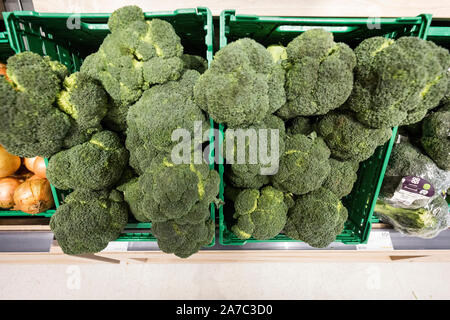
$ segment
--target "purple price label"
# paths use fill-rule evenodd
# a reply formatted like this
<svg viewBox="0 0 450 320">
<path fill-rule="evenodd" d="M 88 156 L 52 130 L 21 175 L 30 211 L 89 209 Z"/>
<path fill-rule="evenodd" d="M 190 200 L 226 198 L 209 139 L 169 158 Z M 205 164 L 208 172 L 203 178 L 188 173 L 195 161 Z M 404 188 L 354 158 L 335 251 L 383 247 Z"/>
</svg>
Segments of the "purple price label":
<svg viewBox="0 0 450 320">
<path fill-rule="evenodd" d="M 402 187 L 401 189 L 409 192 L 419 194 L 428 197 L 432 197 L 435 193 L 434 187 L 426 180 L 419 177 L 413 176 L 407 176 L 402 179 Z"/>
</svg>

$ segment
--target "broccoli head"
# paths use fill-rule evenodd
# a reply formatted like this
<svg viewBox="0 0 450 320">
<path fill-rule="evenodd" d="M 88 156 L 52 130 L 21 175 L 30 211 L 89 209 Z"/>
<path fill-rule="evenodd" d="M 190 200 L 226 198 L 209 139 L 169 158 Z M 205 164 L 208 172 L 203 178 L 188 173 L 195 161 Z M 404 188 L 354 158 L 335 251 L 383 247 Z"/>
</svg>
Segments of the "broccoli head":
<svg viewBox="0 0 450 320">
<path fill-rule="evenodd" d="M 113 12 L 108 20 L 108 26 L 111 32 L 117 31 L 121 29 L 126 29 L 129 25 L 135 21 L 144 21 L 145 19 L 144 13 L 140 7 L 133 5 L 128 5 L 130 6 L 125 6 L 118 9 Z"/>
<path fill-rule="evenodd" d="M 321 186 L 331 170 L 329 158 L 330 158 L 330 150 L 325 143 L 323 139 L 319 137 L 314 132 L 307 136 L 298 134 L 286 137 L 285 146 L 285 152 L 281 155 L 279 172 L 272 177 L 273 185 L 278 189 L 298 195 L 302 195 L 317 189 Z"/>
<path fill-rule="evenodd" d="M 329 190 L 324 188 L 320 188 L 310 193 L 296 198 L 295 204 L 289 209 L 286 225 L 284 229 L 286 235 L 290 238 L 303 241 L 313 247 L 320 248 L 326 247 L 335 240 L 338 235 L 343 231 L 348 215 L 347 209 L 343 205 L 336 195 Z"/>
<path fill-rule="evenodd" d="M 202 247 L 211 243 L 214 237 L 215 229 L 215 224 L 210 218 L 209 220 L 194 224 L 180 224 L 175 220 L 171 220 L 163 222 L 156 222 L 152 223 L 152 231 L 157 239 L 159 248 L 166 253 L 172 253 L 181 258 L 186 258 L 199 251 Z"/>
<path fill-rule="evenodd" d="M 348 101 L 348 107 L 357 113 L 358 120 L 368 126 L 378 128 L 412 124 L 418 122 L 425 116 L 427 111 L 437 106 L 439 102 L 444 96 L 447 90 L 447 70 L 450 66 L 450 56 L 447 50 L 436 45 L 432 42 L 413 37 L 402 37 L 396 40 L 379 37 L 374 37 L 362 41 L 355 51 L 357 59 L 357 65 L 355 69 L 355 78 L 354 89 Z"/>
<path fill-rule="evenodd" d="M 269 115 L 258 124 L 251 125 L 241 131 L 230 129 L 226 129 L 225 134 L 224 150 L 229 154 L 225 154 L 227 163 L 231 163 L 230 170 L 226 171 L 227 177 L 233 186 L 243 188 L 252 188 L 257 189 L 270 182 L 270 176 L 276 173 L 278 169 L 278 163 L 272 168 L 273 164 L 266 161 L 262 161 L 261 156 L 256 163 L 251 163 L 250 155 L 255 155 L 259 152 L 261 155 L 261 149 L 257 151 L 258 148 L 263 148 L 263 145 L 257 141 L 267 141 L 267 156 L 274 159 L 276 152 L 273 146 L 278 148 L 278 156 L 284 153 L 285 128 L 283 121 L 279 118 L 273 115 Z M 272 135 L 277 133 L 271 130 L 278 130 L 278 142 L 272 140 Z M 246 138 L 244 133 L 250 133 L 254 132 L 253 138 Z M 227 147 L 227 140 L 232 141 L 233 148 Z M 245 150 L 239 152 L 238 147 L 242 148 L 245 146 Z M 246 159 L 240 159 L 243 153 Z M 245 138 L 245 144 L 241 143 L 243 138 Z M 263 130 L 267 130 L 265 135 Z M 242 132 L 244 136 L 240 136 Z M 255 146 L 255 150 L 251 149 Z"/>
<path fill-rule="evenodd" d="M 92 191 L 80 189 L 74 191 L 66 198 L 64 203 L 57 209 L 55 214 L 51 217 L 50 226 L 58 242 L 64 253 L 73 255 L 91 253 L 96 253 L 104 249 L 110 241 L 116 240 L 126 226 L 128 218 L 128 213 L 127 206 L 119 192 L 115 190 L 111 191 Z"/>
<path fill-rule="evenodd" d="M 66 139 L 65 146 L 69 148 L 87 141 L 95 133 L 101 130 L 101 122 L 108 110 L 108 101 L 106 93 L 101 86 L 94 81 L 91 77 L 84 73 L 77 72 L 64 79 L 63 85 L 64 87 L 58 96 L 57 103 L 59 108 L 73 119 L 72 131 Z"/>
<path fill-rule="evenodd" d="M 359 162 L 341 161 L 334 159 L 330 159 L 331 170 L 330 173 L 325 180 L 322 186 L 332 192 L 340 199 L 347 195 L 351 193 L 353 186 L 357 179 L 357 171 L 359 166 Z"/>
<path fill-rule="evenodd" d="M 441 169 L 448 171 L 450 171 L 450 102 L 445 108 L 445 106 L 437 111 L 430 114 L 422 121 L 422 133 L 421 142 L 422 146 L 426 152 Z"/>
<path fill-rule="evenodd" d="M 276 113 L 284 119 L 290 119 L 297 116 L 323 115 L 340 106 L 348 99 L 353 87 L 353 69 L 356 63 L 355 53 L 347 44 L 334 42 L 333 34 L 323 29 L 311 29 L 298 36 L 287 45 L 286 76 L 286 93 L 287 103 Z"/>
<path fill-rule="evenodd" d="M 81 71 L 100 81 L 103 86 L 112 99 L 114 107 L 121 109 L 134 103 L 141 97 L 142 93 L 152 85 L 178 79 L 181 75 L 184 65 L 182 58 L 183 49 L 180 40 L 173 27 L 170 23 L 159 19 L 153 19 L 149 21 L 145 21 L 143 13 L 138 7 L 130 6 L 116 10 L 107 21 L 112 32 L 104 40 L 98 51 L 87 57 L 81 67 Z M 115 123 L 116 117 L 109 117 L 110 127 L 123 126 L 123 122 Z M 116 115 L 119 110 L 115 110 Z"/>
<path fill-rule="evenodd" d="M 124 192 L 125 199 L 129 204 L 132 212 L 137 219 L 141 221 L 163 222 L 177 219 L 177 222 L 188 223 L 194 224 L 204 220 L 209 214 L 207 210 L 211 202 L 215 201 L 219 191 L 220 177 L 216 171 L 210 169 L 208 164 L 175 164 L 168 158 L 164 155 L 160 154 L 152 160 L 150 167 L 138 178 L 118 188 Z"/>
<path fill-rule="evenodd" d="M 349 113 L 329 113 L 318 124 L 317 129 L 319 134 L 324 139 L 331 151 L 332 157 L 340 160 L 357 161 L 363 161 L 372 156 L 376 148 L 388 141 L 392 134 L 391 128 L 384 128 L 376 129 L 368 127 L 359 122 Z"/>
<path fill-rule="evenodd" d="M 33 100 L 25 93 L 14 89 L 4 76 L 0 76 L 0 120 L 2 124 L 0 131 L 0 144 L 3 145 L 8 152 L 23 157 L 33 157 L 38 156 L 45 157 L 49 157 L 61 150 L 64 144 L 64 140 L 71 128 L 70 118 L 65 114 L 50 104 L 42 104 Z"/>
<path fill-rule="evenodd" d="M 124 170 L 128 164 L 128 153 L 118 137 L 115 133 L 108 131 L 103 131 L 96 134 L 87 142 L 67 150 L 62 151 L 51 157 L 47 170 L 47 178 L 54 186 L 62 190 L 84 188 L 84 189 L 97 190 L 106 189 L 115 185 L 121 177 Z"/>
<path fill-rule="evenodd" d="M 288 207 L 285 202 L 285 197 L 283 192 L 276 189 L 271 186 L 267 186 L 260 190 L 254 189 L 245 189 L 238 194 L 234 203 L 235 210 L 234 217 L 237 221 L 232 227 L 233 233 L 239 238 L 244 240 L 252 237 L 259 240 L 271 239 L 280 233 L 285 226 Z"/>
<path fill-rule="evenodd" d="M 53 71 L 52 67 L 50 66 L 49 59 L 45 59 L 37 54 L 30 52 L 23 52 L 12 56 L 7 61 L 7 75 L 15 89 L 26 94 L 29 98 L 31 102 L 40 105 L 47 105 L 52 103 L 55 101 L 60 89 L 61 83 L 58 73 Z"/>
<path fill-rule="evenodd" d="M 131 156 L 131 165 L 140 173 L 144 171 L 148 164 L 148 159 L 152 159 L 156 153 L 163 152 L 171 152 L 173 147 L 179 142 L 172 141 L 172 134 L 175 129 L 183 128 L 193 134 L 195 129 L 194 125 L 196 121 L 201 122 L 203 130 L 209 130 L 210 128 L 202 111 L 193 101 L 193 86 L 199 75 L 198 71 L 191 70 L 187 70 L 179 81 L 171 81 L 165 84 L 152 87 L 146 91 L 138 102 L 130 107 L 127 117 L 127 121 L 128 127 L 126 144 Z"/>
<path fill-rule="evenodd" d="M 229 44 L 217 52 L 208 70 L 202 74 L 195 86 L 194 91 L 196 103 L 217 122 L 226 124 L 230 128 L 248 125 L 259 122 L 268 114 L 274 113 L 285 103 L 284 80 L 284 71 L 280 63 L 275 63 L 271 55 L 264 46 L 249 38 L 243 38 Z"/>
<path fill-rule="evenodd" d="M 66 66 L 63 64 L 57 61 L 53 60 L 48 56 L 44 56 L 43 58 L 45 62 L 49 65 L 53 72 L 54 73 L 55 73 L 61 82 L 62 83 L 66 77 L 67 77 L 71 74 L 70 73 Z"/>
<path fill-rule="evenodd" d="M 413 236 L 424 238 L 432 238 L 438 235 L 440 231 L 447 229 L 450 225 L 450 217 L 448 207 L 448 203 L 439 195 L 437 195 L 424 207 L 414 209 L 402 208 L 396 207 L 382 201 L 378 200 L 376 205 L 374 211 L 382 220 L 392 225 L 394 228 L 402 233 Z"/>
</svg>

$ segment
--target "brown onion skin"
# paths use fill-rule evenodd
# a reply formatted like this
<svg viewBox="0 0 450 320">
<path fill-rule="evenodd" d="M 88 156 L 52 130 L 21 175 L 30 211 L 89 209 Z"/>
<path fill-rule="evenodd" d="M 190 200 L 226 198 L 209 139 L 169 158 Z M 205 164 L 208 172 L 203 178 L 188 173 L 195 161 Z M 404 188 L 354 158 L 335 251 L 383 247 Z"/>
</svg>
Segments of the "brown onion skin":
<svg viewBox="0 0 450 320">
<path fill-rule="evenodd" d="M 41 178 L 46 178 L 46 167 L 44 158 L 40 157 L 35 157 L 33 158 L 26 158 L 24 159 L 24 163 L 27 169 L 35 174 Z"/>
<path fill-rule="evenodd" d="M 0 147 L 0 178 L 6 177 L 11 175 L 13 174 L 20 168 L 21 164 L 21 158 L 17 156 L 10 154 L 1 146 Z"/>
<path fill-rule="evenodd" d="M 36 214 L 41 213 L 46 211 L 54 206 L 54 201 L 52 195 L 50 184 L 47 179 L 28 179 L 17 188 L 14 194 L 14 199 L 15 205 L 14 210 L 19 210 L 31 214 Z"/>
<path fill-rule="evenodd" d="M 14 198 L 15 190 L 20 186 L 21 182 L 20 180 L 15 178 L 9 177 L 5 178 L 1 178 L 0 181 L 0 208 L 5 209 L 9 209 L 13 207 L 14 205 Z"/>
</svg>

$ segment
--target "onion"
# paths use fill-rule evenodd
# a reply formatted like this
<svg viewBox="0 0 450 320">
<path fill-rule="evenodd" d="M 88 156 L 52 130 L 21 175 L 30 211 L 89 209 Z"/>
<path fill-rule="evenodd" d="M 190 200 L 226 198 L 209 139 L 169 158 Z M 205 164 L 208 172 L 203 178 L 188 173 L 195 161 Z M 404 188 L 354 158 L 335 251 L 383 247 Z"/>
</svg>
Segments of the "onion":
<svg viewBox="0 0 450 320">
<path fill-rule="evenodd" d="M 36 157 L 32 158 L 25 158 L 24 163 L 27 169 L 29 170 L 41 178 L 46 178 L 46 167 L 44 158 L 40 157 Z"/>
<path fill-rule="evenodd" d="M 14 194 L 14 199 L 15 205 L 14 209 L 22 211 L 26 213 L 35 214 L 43 212 L 53 207 L 54 203 L 50 186 L 50 184 L 47 179 L 28 179 L 17 188 Z"/>
<path fill-rule="evenodd" d="M 1 178 L 0 181 L 0 208 L 7 209 L 12 208 L 14 205 L 14 195 L 15 191 L 17 188 L 21 183 L 18 179 L 14 178 Z"/>
<path fill-rule="evenodd" d="M 33 157 L 35 158 L 24 158 L 24 164 L 25 166 L 28 170 L 33 172 L 33 166 L 35 161 L 37 157 Z"/>
<path fill-rule="evenodd" d="M 6 177 L 11 175 L 15 173 L 20 167 L 21 165 L 21 158 L 10 154 L 1 146 L 0 147 L 0 178 Z"/>
</svg>

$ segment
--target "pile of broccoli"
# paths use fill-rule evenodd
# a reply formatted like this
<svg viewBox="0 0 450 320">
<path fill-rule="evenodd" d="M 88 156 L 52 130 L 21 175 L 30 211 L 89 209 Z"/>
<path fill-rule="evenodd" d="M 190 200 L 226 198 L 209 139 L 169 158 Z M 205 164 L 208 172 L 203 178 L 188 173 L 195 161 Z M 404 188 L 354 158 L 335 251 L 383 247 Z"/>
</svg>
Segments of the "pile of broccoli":
<svg viewBox="0 0 450 320">
<path fill-rule="evenodd" d="M 228 128 L 263 128 L 278 129 L 280 133 L 280 158 L 278 172 L 272 175 L 258 175 L 259 164 L 235 165 L 225 165 L 225 183 L 241 192 L 225 199 L 234 204 L 233 220 L 231 229 L 239 239 L 247 239 L 254 235 L 255 224 L 249 212 L 264 212 L 256 200 L 268 187 L 283 193 L 286 199 L 290 199 L 295 203 L 288 205 L 287 222 L 281 232 L 292 238 L 302 240 L 315 247 L 324 247 L 330 244 L 342 230 L 348 214 L 340 200 L 350 194 L 358 178 L 359 163 L 372 157 L 378 147 L 386 143 L 392 136 L 392 128 L 400 125 L 417 124 L 448 95 L 450 56 L 449 51 L 430 42 L 414 37 L 402 37 L 396 40 L 379 37 L 375 37 L 364 40 L 353 50 L 345 44 L 334 41 L 333 34 L 323 29 L 311 29 L 296 37 L 284 47 L 278 44 L 266 47 L 274 63 L 285 71 L 284 87 L 286 102 L 276 110 L 265 105 L 267 100 L 261 101 L 258 115 L 253 112 L 254 92 L 262 99 L 271 91 L 265 88 L 264 94 L 254 88 L 251 93 L 245 93 L 247 88 L 240 81 L 246 77 L 240 71 L 247 70 L 249 65 L 262 65 L 263 58 L 259 48 L 256 55 L 252 42 L 247 39 L 240 39 L 221 49 L 215 57 L 211 69 L 201 76 L 195 88 L 195 98 L 201 107 L 208 112 L 215 121 L 224 123 Z M 429 115 L 423 122 L 421 142 L 425 150 L 441 168 L 448 170 L 449 156 L 448 105 Z M 284 127 L 266 123 L 270 118 L 284 121 Z M 224 57 L 231 57 L 233 53 L 238 56 L 226 65 Z M 276 207 L 275 196 L 265 207 Z M 274 215 L 267 209 L 267 219 Z M 246 151 L 252 150 L 251 146 L 246 145 Z M 248 101 L 244 107 L 242 101 Z"/>
</svg>

